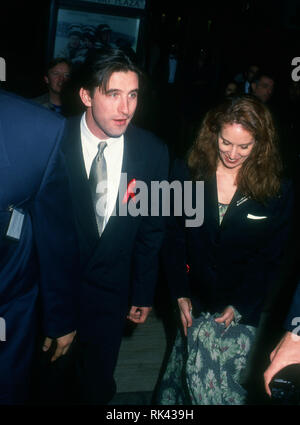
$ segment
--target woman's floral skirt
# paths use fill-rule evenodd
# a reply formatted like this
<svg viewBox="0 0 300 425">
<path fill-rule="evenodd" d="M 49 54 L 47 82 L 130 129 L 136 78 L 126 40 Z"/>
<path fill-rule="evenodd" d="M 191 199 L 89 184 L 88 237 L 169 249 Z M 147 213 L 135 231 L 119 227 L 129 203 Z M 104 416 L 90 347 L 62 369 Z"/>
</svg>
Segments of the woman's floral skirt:
<svg viewBox="0 0 300 425">
<path fill-rule="evenodd" d="M 218 314 L 203 313 L 198 319 L 193 318 L 193 325 L 188 330 L 188 335 L 186 339 L 179 330 L 172 352 L 158 392 L 158 404 L 169 405 L 177 404 L 214 405 L 238 405 L 245 404 L 247 393 L 242 384 L 245 380 L 247 361 L 256 336 L 256 328 L 234 322 L 226 329 L 224 325 L 214 321 Z"/>
</svg>

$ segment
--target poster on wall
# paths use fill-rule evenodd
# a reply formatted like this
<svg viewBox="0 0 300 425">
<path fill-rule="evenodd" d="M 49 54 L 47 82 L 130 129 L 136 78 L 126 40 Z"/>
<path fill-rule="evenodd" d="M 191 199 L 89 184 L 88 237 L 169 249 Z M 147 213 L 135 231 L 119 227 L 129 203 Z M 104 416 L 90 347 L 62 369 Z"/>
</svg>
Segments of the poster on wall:
<svg viewBox="0 0 300 425">
<path fill-rule="evenodd" d="M 142 9 L 145 9 L 146 5 L 146 0 L 81 0 L 84 1 L 103 4 L 113 6 L 126 7 Z"/>
<path fill-rule="evenodd" d="M 82 63 L 90 51 L 107 46 L 122 48 L 133 51 L 138 54 L 143 16 L 135 11 L 128 12 L 129 8 L 116 8 L 96 5 L 94 1 L 78 2 L 80 3 L 66 1 L 60 2 L 54 0 L 53 3 L 51 24 L 49 34 L 49 45 L 48 60 L 59 57 L 63 57 L 68 59 L 75 65 Z"/>
</svg>

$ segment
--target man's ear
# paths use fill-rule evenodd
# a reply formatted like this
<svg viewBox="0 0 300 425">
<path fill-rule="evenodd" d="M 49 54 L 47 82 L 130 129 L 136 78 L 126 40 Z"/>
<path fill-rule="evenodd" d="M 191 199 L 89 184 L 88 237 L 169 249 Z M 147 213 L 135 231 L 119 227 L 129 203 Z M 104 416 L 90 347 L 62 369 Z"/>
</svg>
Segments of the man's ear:
<svg viewBox="0 0 300 425">
<path fill-rule="evenodd" d="M 252 82 L 251 85 L 252 92 L 254 92 L 255 91 L 257 86 L 256 82 Z"/>
<path fill-rule="evenodd" d="M 81 88 L 79 92 L 80 97 L 83 103 L 86 107 L 90 107 L 91 105 L 91 99 L 90 92 L 87 90 L 83 88 Z"/>
<path fill-rule="evenodd" d="M 47 76 L 45 74 L 44 79 L 45 82 L 48 86 L 49 84 L 49 80 Z"/>
</svg>

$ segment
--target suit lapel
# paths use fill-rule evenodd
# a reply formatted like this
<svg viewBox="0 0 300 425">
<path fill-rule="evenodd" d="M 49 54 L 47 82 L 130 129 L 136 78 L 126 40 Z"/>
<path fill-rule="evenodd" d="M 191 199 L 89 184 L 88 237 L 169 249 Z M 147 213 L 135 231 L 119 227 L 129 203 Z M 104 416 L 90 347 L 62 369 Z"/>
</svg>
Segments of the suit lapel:
<svg viewBox="0 0 300 425">
<path fill-rule="evenodd" d="M 74 204 L 75 212 L 79 226 L 82 232 L 92 247 L 99 241 L 98 233 L 94 211 L 88 180 L 85 169 L 81 142 L 80 129 L 80 117 L 76 117 L 68 120 L 67 145 L 64 149 L 72 187 L 72 196 Z"/>
<path fill-rule="evenodd" d="M 241 193 L 239 189 L 237 189 L 231 201 L 223 218 L 221 226 L 225 223 L 227 223 L 229 219 L 235 215 L 235 213 L 238 213 L 240 205 L 241 205 L 248 201 L 248 198 Z"/>
<path fill-rule="evenodd" d="M 211 226 L 215 228 L 219 228 L 219 214 L 218 199 L 217 188 L 216 173 L 212 177 L 205 182 L 205 208 L 206 214 L 205 219 L 209 221 Z M 248 198 L 241 193 L 239 189 L 237 189 L 233 196 L 224 216 L 221 225 L 221 227 L 230 220 L 230 219 L 238 210 L 239 206 L 248 201 Z"/>
<path fill-rule="evenodd" d="M 123 157 L 121 171 L 121 178 L 123 181 L 120 180 L 118 195 L 116 200 L 115 211 L 118 212 L 119 208 L 118 207 L 123 200 L 127 190 L 129 183 L 134 179 L 143 179 L 143 164 L 141 160 L 141 152 L 140 145 L 136 139 L 133 128 L 129 127 L 124 137 L 124 144 Z"/>
<path fill-rule="evenodd" d="M 143 156 L 141 150 L 141 144 L 137 139 L 133 127 L 129 126 L 127 131 L 124 137 L 124 151 L 122 167 L 122 173 L 127 173 L 127 180 L 128 184 L 132 179 L 138 179 L 143 177 L 143 164 L 141 160 Z M 125 193 L 120 193 L 121 197 Z"/>
</svg>

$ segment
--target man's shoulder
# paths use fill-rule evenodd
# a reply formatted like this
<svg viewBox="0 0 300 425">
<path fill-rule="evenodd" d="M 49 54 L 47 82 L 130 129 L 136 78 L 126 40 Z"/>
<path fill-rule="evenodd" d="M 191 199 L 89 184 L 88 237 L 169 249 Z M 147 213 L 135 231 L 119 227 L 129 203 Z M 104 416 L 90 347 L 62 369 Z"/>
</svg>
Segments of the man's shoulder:
<svg viewBox="0 0 300 425">
<path fill-rule="evenodd" d="M 61 144 L 63 152 L 67 153 L 69 151 L 73 151 L 74 147 L 74 143 L 79 139 L 81 135 L 80 131 L 81 131 L 80 127 L 81 119 L 82 115 L 75 115 L 77 116 L 72 116 L 67 118 L 65 127 L 64 136 Z"/>
<path fill-rule="evenodd" d="M 66 128 L 65 130 L 66 138 L 73 137 L 75 136 L 73 135 L 80 136 L 80 128 L 82 115 L 76 115 L 74 116 L 68 117 L 66 120 Z"/>
<path fill-rule="evenodd" d="M 166 149 L 166 143 L 159 137 L 150 131 L 136 126 L 134 125 L 129 125 L 126 133 L 126 137 L 131 140 L 135 141 L 135 142 L 140 144 L 143 148 L 143 150 L 146 149 L 150 150 L 153 149 Z"/>
<path fill-rule="evenodd" d="M 58 152 L 63 135 L 65 119 L 49 111 L 44 107 L 22 97 L 9 93 L 4 93 L 0 91 L 0 113 L 1 133 L 4 143 L 10 150 L 15 158 L 19 158 L 20 152 L 29 157 L 37 159 L 38 158 L 41 170 L 47 162 L 51 154 Z M 18 145 L 21 149 L 15 149 Z"/>
<path fill-rule="evenodd" d="M 9 119 L 13 117 L 17 118 L 20 120 L 25 120 L 32 119 L 38 126 L 43 124 L 52 126 L 56 124 L 61 126 L 65 120 L 62 116 L 51 111 L 41 105 L 30 99 L 25 98 L 13 93 L 1 90 L 0 91 L 0 116 L 5 118 L 6 114 Z M 36 119 L 38 116 L 38 120 Z"/>
<path fill-rule="evenodd" d="M 49 93 L 45 93 L 37 97 L 31 99 L 31 100 L 40 104 L 45 105 L 49 104 L 50 99 L 49 97 Z"/>
</svg>

